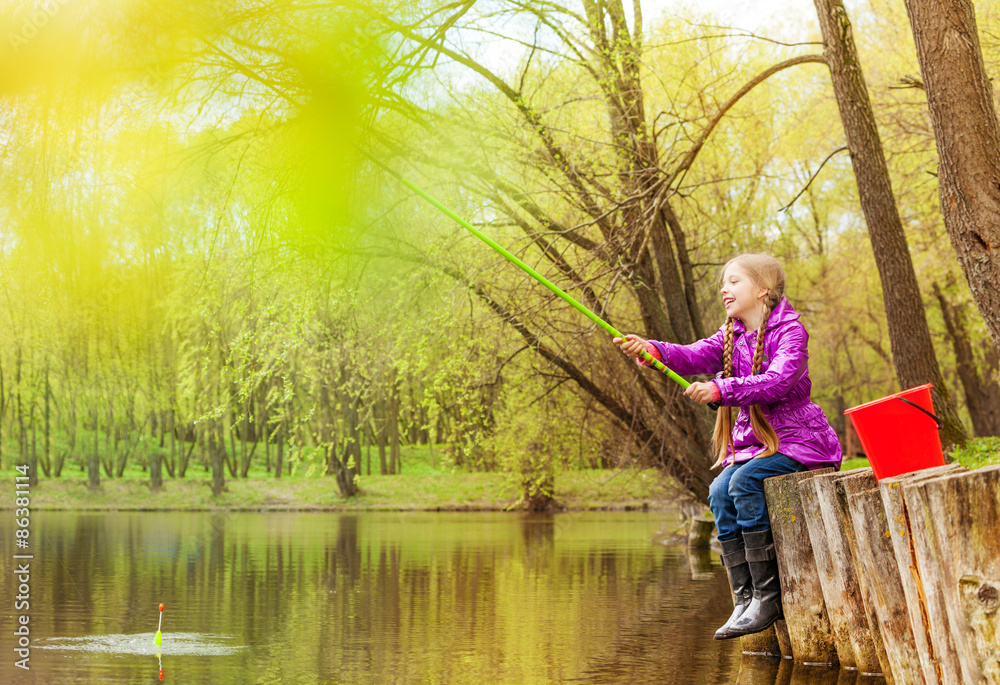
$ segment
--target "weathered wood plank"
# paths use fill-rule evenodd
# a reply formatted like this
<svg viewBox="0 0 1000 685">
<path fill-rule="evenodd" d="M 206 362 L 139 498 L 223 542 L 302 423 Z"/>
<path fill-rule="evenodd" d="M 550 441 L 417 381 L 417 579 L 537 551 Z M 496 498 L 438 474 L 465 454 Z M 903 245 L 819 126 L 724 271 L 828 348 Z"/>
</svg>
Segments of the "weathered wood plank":
<svg viewBox="0 0 1000 685">
<path fill-rule="evenodd" d="M 836 504 L 834 512 L 838 519 L 845 535 L 850 553 L 849 557 L 843 561 L 850 567 L 861 591 L 861 600 L 865 610 L 865 615 L 879 665 L 879 669 L 888 683 L 895 683 L 889 656 L 875 610 L 875 601 L 872 595 L 871 581 L 866 574 L 862 572 L 858 558 L 857 541 L 854 534 L 854 520 L 848 507 L 848 498 L 864 490 L 876 487 L 875 472 L 870 468 L 850 472 L 834 483 L 835 499 Z"/>
<path fill-rule="evenodd" d="M 906 600 L 892 546 L 890 529 L 882 503 L 880 488 L 873 487 L 850 496 L 848 502 L 854 526 L 857 553 L 855 563 L 860 563 L 861 572 L 867 575 L 872 592 L 872 597 L 895 682 L 910 685 L 923 685 L 923 675 L 906 604 Z"/>
<path fill-rule="evenodd" d="M 926 566 L 918 557 L 918 568 L 925 587 L 933 583 L 940 589 L 964 682 L 1000 685 L 1000 465 L 969 472 L 944 476 L 904 486 L 904 498 L 911 523 L 918 519 L 924 524 L 921 531 L 928 556 Z M 914 539 L 918 535 L 917 526 L 911 526 Z"/>
<path fill-rule="evenodd" d="M 903 496 L 903 485 L 966 470 L 959 464 L 951 464 L 880 480 L 879 485 L 883 504 L 891 533 L 891 540 L 910 618 L 910 622 L 924 677 L 925 683 L 941 683 L 945 685 L 962 685 L 961 669 L 950 634 L 943 604 L 939 605 L 934 612 L 936 629 L 932 628 L 924 585 L 918 571 L 915 548 Z M 941 598 L 940 592 L 934 592 L 935 597 Z"/>
<path fill-rule="evenodd" d="M 843 584 L 832 564 L 826 527 L 824 522 L 821 504 L 816 492 L 818 478 L 814 477 L 801 480 L 798 484 L 803 514 L 813 551 L 835 646 L 841 667 L 846 668 L 856 668 L 857 664 L 850 634 L 852 626 L 847 614 L 846 601 Z"/>
<path fill-rule="evenodd" d="M 924 593 L 924 604 L 927 614 L 927 628 L 936 655 L 945 655 L 949 662 L 958 662 L 958 669 L 961 674 L 961 668 L 951 631 L 944 599 L 944 589 L 941 584 L 940 571 L 937 560 L 940 553 L 936 541 L 936 535 L 932 527 L 932 523 L 924 511 L 919 494 L 903 484 L 903 497 L 920 586 Z M 952 663 L 949 672 L 955 667 Z M 965 677 L 960 675 L 960 682 Z M 944 675 L 942 663 L 942 679 Z"/>
<path fill-rule="evenodd" d="M 793 657 L 790 639 L 786 621 L 782 619 L 776 622 L 773 626 L 779 646 L 779 651 L 783 658 L 792 659 Z"/>
<path fill-rule="evenodd" d="M 828 469 L 800 472 L 765 479 L 764 488 L 776 551 L 782 591 L 782 602 L 793 658 L 799 663 L 837 663 L 838 659 L 811 543 L 803 514 L 798 484 L 802 480 L 833 471 Z"/>
<path fill-rule="evenodd" d="M 848 521 L 841 511 L 835 488 L 838 481 L 859 476 L 867 481 L 875 482 L 870 468 L 817 476 L 807 481 L 814 486 L 827 535 L 827 547 L 833 576 L 827 579 L 832 594 L 825 595 L 828 608 L 835 606 L 850 629 L 848 636 L 852 646 L 855 664 L 860 673 L 882 673 L 883 667 L 879 659 L 879 651 L 885 654 L 876 620 L 874 638 L 854 565 L 850 539 L 853 535 L 853 524 L 845 525 Z"/>
</svg>

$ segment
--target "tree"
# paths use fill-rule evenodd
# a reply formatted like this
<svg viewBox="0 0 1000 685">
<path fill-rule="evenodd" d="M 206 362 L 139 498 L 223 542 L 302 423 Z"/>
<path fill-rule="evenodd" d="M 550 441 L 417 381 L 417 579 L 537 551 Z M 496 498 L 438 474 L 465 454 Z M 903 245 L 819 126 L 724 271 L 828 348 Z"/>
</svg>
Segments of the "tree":
<svg viewBox="0 0 1000 685">
<path fill-rule="evenodd" d="M 1000 349 L 1000 129 L 994 104 L 991 80 L 986 73 L 972 0 L 905 0 L 916 47 L 940 161 L 938 173 L 940 205 L 946 228 L 978 307 L 995 345 Z"/>
<path fill-rule="evenodd" d="M 851 23 L 841 0 L 815 0 L 826 56 L 857 183 L 860 200 L 880 277 L 892 351 L 892 358 L 899 384 L 905 388 L 933 382 L 935 412 L 944 420 L 941 437 L 944 446 L 963 443 L 966 436 L 938 365 L 915 272 L 894 196 L 880 138 L 852 33 Z"/>
<path fill-rule="evenodd" d="M 710 136 L 733 106 L 761 83 L 791 66 L 824 61 L 820 55 L 802 55 L 771 65 L 716 102 L 703 91 L 652 118 L 645 100 L 643 26 L 638 2 L 633 4 L 633 26 L 629 26 L 622 0 L 583 3 L 583 15 L 558 4 L 505 3 L 496 11 L 530 17 L 536 26 L 533 42 L 522 42 L 528 52 L 516 75 L 505 77 L 446 39 L 446 29 L 454 26 L 487 32 L 470 13 L 473 3 L 434 12 L 411 24 L 379 15 L 390 34 L 404 37 L 412 46 L 407 53 L 426 60 L 446 58 L 478 75 L 507 108 L 500 121 L 516 118 L 516 126 L 469 141 L 456 180 L 469 194 L 487 199 L 503 223 L 522 234 L 519 251 L 546 266 L 551 279 L 578 293 L 584 303 L 623 330 L 643 330 L 648 337 L 687 343 L 706 335 L 689 238 L 675 204 L 684 201 L 679 188 Z M 633 446 L 697 496 L 705 497 L 711 477 L 705 426 L 711 417 L 694 408 L 670 383 L 627 366 L 601 338 L 592 335 L 560 302 L 535 291 L 525 299 L 515 277 L 502 273 L 487 280 L 470 279 L 465 268 L 449 270 L 517 333 L 548 367 L 543 373 L 554 381 L 571 381 L 614 419 Z M 477 130 L 478 122 L 459 106 L 448 142 L 453 148 L 462 131 Z M 557 79 L 574 84 L 563 102 L 553 101 L 547 85 Z M 454 171 L 455 164 L 418 153 L 418 160 L 439 170 Z M 382 137 L 379 141 L 393 151 L 412 158 L 413 152 Z M 533 62 L 536 53 L 548 54 L 548 61 Z M 424 134 L 433 136 L 436 126 L 427 126 Z"/>
<path fill-rule="evenodd" d="M 933 283 L 933 292 L 939 304 L 947 335 L 952 344 L 956 362 L 956 373 L 961 383 L 975 436 L 1000 435 L 1000 384 L 996 379 L 1000 370 L 1000 354 L 995 346 L 988 344 L 982 345 L 984 374 L 979 372 L 976 353 L 966 327 L 963 308 L 950 302 L 938 284 Z"/>
</svg>

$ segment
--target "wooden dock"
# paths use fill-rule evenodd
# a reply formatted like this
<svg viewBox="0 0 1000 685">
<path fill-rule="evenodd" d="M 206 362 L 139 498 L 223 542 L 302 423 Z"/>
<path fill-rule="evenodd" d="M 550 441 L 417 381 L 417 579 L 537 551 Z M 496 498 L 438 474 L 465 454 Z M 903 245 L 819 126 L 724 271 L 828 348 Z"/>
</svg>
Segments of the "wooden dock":
<svg viewBox="0 0 1000 685">
<path fill-rule="evenodd" d="M 742 638 L 745 654 L 780 654 L 800 665 L 828 665 L 856 671 L 862 676 L 883 675 L 888 683 L 927 685 L 1000 684 L 1000 465 L 971 471 L 955 464 L 876 481 L 871 468 L 837 473 L 828 468 L 767 479 L 765 487 L 781 578 L 785 619 L 764 633 Z"/>
</svg>

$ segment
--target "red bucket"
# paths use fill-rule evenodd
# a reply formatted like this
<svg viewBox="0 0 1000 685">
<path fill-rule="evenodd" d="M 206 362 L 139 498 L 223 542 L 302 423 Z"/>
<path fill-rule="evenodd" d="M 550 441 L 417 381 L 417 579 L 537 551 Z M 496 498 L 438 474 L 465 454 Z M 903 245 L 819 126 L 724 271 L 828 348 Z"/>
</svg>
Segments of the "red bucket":
<svg viewBox="0 0 1000 685">
<path fill-rule="evenodd" d="M 929 383 L 899 393 L 847 409 L 844 413 L 849 416 L 876 476 L 879 480 L 901 474 L 944 465 L 943 453 L 939 436 L 940 421 L 934 414 L 930 389 L 933 385 Z"/>
</svg>

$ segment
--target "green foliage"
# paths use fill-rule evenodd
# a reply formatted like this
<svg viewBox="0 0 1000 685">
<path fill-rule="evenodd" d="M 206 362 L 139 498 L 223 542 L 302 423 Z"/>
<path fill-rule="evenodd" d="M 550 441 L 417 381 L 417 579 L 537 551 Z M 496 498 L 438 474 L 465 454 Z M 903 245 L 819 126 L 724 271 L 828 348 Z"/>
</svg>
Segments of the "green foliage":
<svg viewBox="0 0 1000 685">
<path fill-rule="evenodd" d="M 843 460 L 841 464 L 841 471 L 846 471 L 871 467 L 868 459 L 855 457 L 853 458 Z"/>
<path fill-rule="evenodd" d="M 1000 464 L 1000 437 L 990 436 L 970 439 L 966 444 L 955 448 L 951 456 L 956 461 L 970 469 L 975 469 L 990 465 Z"/>
<path fill-rule="evenodd" d="M 253 3 L 234 8 L 222 3 L 125 4 L 121 12 L 99 3 L 71 3 L 0 71 L 0 125 L 4 133 L 0 285 L 0 466 L 31 458 L 77 478 L 94 443 L 101 463 L 124 459 L 124 476 L 147 478 L 152 455 L 176 460 L 158 441 L 165 422 L 200 474 L 211 465 L 203 447 L 210 434 L 222 436 L 228 460 L 251 477 L 262 472 L 264 447 L 282 441 L 286 474 L 317 476 L 342 471 L 344 489 L 366 488 L 368 454 L 381 442 L 402 447 L 401 468 L 423 474 L 503 470 L 524 502 L 563 497 L 557 484 L 568 469 L 632 461 L 642 449 L 632 428 L 538 354 L 541 348 L 565 360 L 635 420 L 659 427 L 663 412 L 640 404 L 641 389 L 603 334 L 355 154 L 355 143 L 376 152 L 577 296 L 587 291 L 617 327 L 640 332 L 647 324 L 638 299 L 661 284 L 642 282 L 629 261 L 605 256 L 639 237 L 626 198 L 637 160 L 621 152 L 630 142 L 608 110 L 624 69 L 622 45 L 574 53 L 589 38 L 581 25 L 571 48 L 544 27 L 577 21 L 553 7 L 500 6 L 518 21 L 498 27 L 491 12 L 472 6 L 456 26 L 428 25 L 442 45 L 454 46 L 455 30 L 501 32 L 509 38 L 498 77 L 520 89 L 515 99 L 373 17 L 391 8 Z M 723 117 L 669 197 L 691 256 L 695 305 L 709 335 L 723 316 L 715 285 L 719 265 L 738 251 L 769 250 L 786 263 L 789 296 L 810 331 L 813 395 L 840 429 L 845 408 L 896 390 L 880 287 L 848 154 L 833 152 L 845 144 L 826 72 L 815 63 L 785 70 L 754 89 Z M 896 89 L 901 74 L 917 73 L 903 8 L 881 2 L 877 12 L 859 11 L 854 28 L 924 296 L 936 285 L 954 309 L 971 311 L 971 297 L 939 219 L 934 145 L 919 89 Z M 765 67 L 818 46 L 792 47 L 718 31 L 691 11 L 681 20 L 646 21 L 640 81 L 644 121 L 635 138 L 654 147 L 660 176 L 673 170 L 722 104 Z M 928 301 L 930 326 L 952 395 L 961 398 L 952 341 L 935 302 Z M 566 167 L 590 175 L 601 211 L 618 223 L 605 235 L 563 172 Z M 973 315 L 965 320 L 977 370 L 990 383 L 985 325 Z M 441 21 L 440 7 L 398 6 L 394 19 Z M 986 439 L 957 454 L 970 463 L 988 463 L 997 445 Z M 983 36 L 995 35 L 996 9 L 983 6 Z M 533 220 L 531 203 L 560 226 Z M 540 125 L 551 135 L 554 153 L 539 138 Z"/>
</svg>

